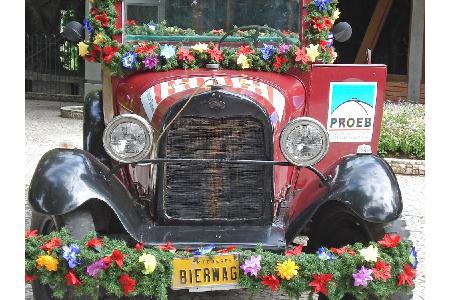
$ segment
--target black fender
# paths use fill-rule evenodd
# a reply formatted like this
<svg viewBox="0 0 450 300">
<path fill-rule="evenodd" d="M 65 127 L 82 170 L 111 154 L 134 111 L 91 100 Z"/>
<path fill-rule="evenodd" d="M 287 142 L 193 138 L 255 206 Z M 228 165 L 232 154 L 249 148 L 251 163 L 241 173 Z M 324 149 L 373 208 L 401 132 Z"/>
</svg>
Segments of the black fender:
<svg viewBox="0 0 450 300">
<path fill-rule="evenodd" d="M 353 155 L 345 157 L 340 160 L 325 173 L 330 179 L 327 192 L 316 199 L 307 199 L 308 203 L 313 203 L 296 215 L 289 224 L 286 234 L 286 238 L 288 241 L 293 239 L 298 232 L 301 231 L 306 224 L 320 208 L 323 205 L 331 201 L 336 201 L 345 205 L 359 218 L 368 222 L 381 223 L 388 223 L 397 219 L 401 214 L 403 207 L 401 192 L 396 177 L 388 163 L 380 157 L 373 155 L 364 154 L 362 155 Z"/>
<path fill-rule="evenodd" d="M 110 166 L 111 162 L 109 157 L 104 149 L 102 141 L 103 134 L 105 127 L 103 111 L 102 90 L 96 90 L 88 93 L 85 98 L 84 105 L 83 134 L 83 149 L 91 153 L 104 164 Z"/>
<path fill-rule="evenodd" d="M 109 206 L 115 213 L 127 232 L 135 239 L 139 241 L 141 236 L 139 232 L 144 221 L 142 214 L 135 205 L 135 199 L 125 186 L 115 175 L 109 176 L 110 169 L 89 152 L 79 149 L 64 149 L 58 148 L 49 151 L 42 157 L 37 166 L 30 184 L 28 198 L 30 206 L 37 212 L 48 215 L 61 215 L 72 211 L 92 199 L 100 200 Z"/>
</svg>

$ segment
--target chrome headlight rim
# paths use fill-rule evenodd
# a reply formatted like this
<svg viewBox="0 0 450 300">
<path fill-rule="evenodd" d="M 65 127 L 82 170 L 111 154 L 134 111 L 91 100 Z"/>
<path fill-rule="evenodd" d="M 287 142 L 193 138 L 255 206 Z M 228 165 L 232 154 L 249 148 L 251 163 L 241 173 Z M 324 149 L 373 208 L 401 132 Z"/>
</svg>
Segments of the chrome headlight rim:
<svg viewBox="0 0 450 300">
<path fill-rule="evenodd" d="M 123 114 L 113 118 L 106 126 L 103 135 L 103 146 L 106 152 L 110 157 L 119 162 L 124 163 L 133 163 L 138 162 L 145 158 L 150 152 L 152 147 L 152 131 L 151 127 L 147 121 L 143 117 L 133 114 Z M 142 127 L 145 134 L 145 144 L 142 151 L 136 155 L 128 158 L 124 158 L 119 156 L 112 150 L 111 143 L 111 133 L 116 127 L 123 123 L 133 123 L 138 125 Z"/>
<path fill-rule="evenodd" d="M 303 167 L 311 166 L 316 164 L 322 160 L 328 151 L 329 147 L 329 135 L 327 131 L 323 125 L 317 120 L 313 118 L 309 117 L 298 117 L 288 123 L 283 129 L 280 136 L 280 148 L 286 160 L 296 166 Z M 319 130 L 321 134 L 323 142 L 323 146 L 321 150 L 317 155 L 310 159 L 306 160 L 301 163 L 291 158 L 289 154 L 286 149 L 286 145 L 289 134 L 298 126 L 305 123 L 314 124 Z"/>
</svg>

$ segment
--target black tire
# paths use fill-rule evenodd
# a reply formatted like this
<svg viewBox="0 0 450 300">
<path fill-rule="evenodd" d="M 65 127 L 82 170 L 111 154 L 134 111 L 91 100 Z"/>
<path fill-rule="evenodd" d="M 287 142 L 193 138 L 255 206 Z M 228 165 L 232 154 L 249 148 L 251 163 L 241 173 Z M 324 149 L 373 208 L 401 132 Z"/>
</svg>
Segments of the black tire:
<svg viewBox="0 0 450 300">
<path fill-rule="evenodd" d="M 91 213 L 85 208 L 80 208 L 69 213 L 59 216 L 51 216 L 33 212 L 30 227 L 31 230 L 37 229 L 40 234 L 46 234 L 66 226 L 67 229 L 75 239 L 82 239 L 89 231 L 96 231 Z M 33 298 L 36 300 L 40 300 L 57 299 L 52 296 L 51 288 L 47 285 L 42 285 L 36 280 L 31 282 L 33 293 Z M 62 299 L 71 299 L 75 298 L 69 294 Z M 92 299 L 83 297 L 77 299 Z"/>
<path fill-rule="evenodd" d="M 315 216 L 311 225 L 311 229 L 310 240 L 307 247 L 309 252 L 315 252 L 319 248 L 323 246 L 328 248 L 333 247 L 339 248 L 348 244 L 352 244 L 358 242 L 366 243 L 370 241 L 377 241 L 383 238 L 386 233 L 399 234 L 402 240 L 409 239 L 409 232 L 406 228 L 406 222 L 400 218 L 392 222 L 385 224 L 373 223 L 365 221 L 356 216 L 354 213 L 344 206 L 338 205 L 333 205 Z M 411 299 L 413 295 L 405 294 L 396 294 L 389 299 L 394 300 L 402 300 Z M 351 300 L 355 299 L 352 295 L 347 295 L 341 300 Z M 325 300 L 329 298 L 320 294 L 318 300 Z M 375 300 L 373 297 L 371 300 Z"/>
</svg>

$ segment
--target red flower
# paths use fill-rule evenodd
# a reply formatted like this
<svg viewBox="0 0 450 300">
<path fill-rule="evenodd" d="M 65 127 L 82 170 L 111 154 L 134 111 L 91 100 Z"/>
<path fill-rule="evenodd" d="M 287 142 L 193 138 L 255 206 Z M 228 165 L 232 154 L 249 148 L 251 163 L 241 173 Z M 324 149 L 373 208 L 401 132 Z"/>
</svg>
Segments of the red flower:
<svg viewBox="0 0 450 300">
<path fill-rule="evenodd" d="M 123 264 L 123 260 L 125 256 L 118 250 L 116 249 L 117 250 L 113 250 L 112 254 L 109 256 L 102 258 L 102 261 L 109 266 L 112 262 L 116 262 L 117 266 L 120 268 L 122 268 Z"/>
<path fill-rule="evenodd" d="M 176 248 L 172 246 L 171 242 L 170 241 L 165 245 L 159 245 L 159 248 L 164 251 L 173 252 L 177 251 L 176 250 Z"/>
<path fill-rule="evenodd" d="M 288 256 L 292 256 L 301 254 L 303 246 L 304 245 L 300 245 L 298 246 L 293 249 L 288 250 L 285 255 Z"/>
<path fill-rule="evenodd" d="M 136 243 L 135 248 L 136 252 L 138 252 L 142 251 L 142 250 L 144 247 L 144 245 L 140 243 Z"/>
<path fill-rule="evenodd" d="M 65 276 L 66 281 L 66 285 L 68 286 L 72 285 L 76 287 L 81 284 L 81 282 L 72 271 L 69 271 Z"/>
<path fill-rule="evenodd" d="M 228 247 L 215 251 L 218 253 L 227 253 L 236 249 L 236 246 L 228 246 Z"/>
<path fill-rule="evenodd" d="M 313 19 L 311 20 L 313 27 L 319 31 L 322 31 L 323 29 L 327 30 L 331 29 L 333 25 L 331 21 L 328 17 L 327 17 L 323 19 L 319 18 Z"/>
<path fill-rule="evenodd" d="M 103 60 L 103 51 L 101 47 L 97 45 L 94 44 L 92 48 L 89 53 L 90 59 L 89 57 L 88 61 L 96 61 L 96 59 L 100 60 L 99 61 Z M 97 59 L 97 54 L 98 54 L 98 58 Z"/>
<path fill-rule="evenodd" d="M 254 50 L 250 48 L 250 46 L 246 45 L 248 46 L 242 46 L 238 48 L 237 52 L 237 56 L 240 56 L 238 55 L 242 54 L 246 55 L 254 53 Z"/>
<path fill-rule="evenodd" d="M 393 235 L 385 234 L 382 240 L 378 241 L 378 244 L 387 248 L 394 248 L 399 244 L 400 240 L 400 236 L 398 235 Z"/>
<path fill-rule="evenodd" d="M 25 274 L 25 281 L 26 283 L 36 279 L 36 277 L 34 276 Z"/>
<path fill-rule="evenodd" d="M 275 61 L 273 65 L 274 69 L 277 70 L 281 68 L 284 64 L 288 62 L 288 60 L 287 58 L 283 56 L 278 55 L 275 57 Z"/>
<path fill-rule="evenodd" d="M 279 281 L 275 276 L 271 274 L 264 277 L 262 277 L 262 282 L 260 282 L 264 285 L 266 285 L 272 290 L 273 294 L 280 285 L 280 283 Z"/>
<path fill-rule="evenodd" d="M 214 48 L 206 50 L 210 54 L 211 60 L 213 60 L 217 62 L 221 62 L 219 61 L 223 60 L 222 53 L 222 51 L 218 49 L 218 45 L 215 45 Z"/>
<path fill-rule="evenodd" d="M 101 239 L 93 238 L 86 243 L 86 247 L 91 248 L 103 247 L 102 246 L 102 241 Z"/>
<path fill-rule="evenodd" d="M 134 20 L 127 20 L 126 23 L 126 25 L 130 26 L 134 26 L 137 25 L 136 21 Z"/>
<path fill-rule="evenodd" d="M 312 24 L 314 28 L 315 28 L 319 31 L 321 31 L 324 27 L 324 25 L 320 19 L 312 19 Z"/>
<path fill-rule="evenodd" d="M 36 237 L 38 235 L 38 231 L 36 230 L 27 230 L 25 233 L 25 239 L 27 239 L 31 237 Z"/>
<path fill-rule="evenodd" d="M 323 24 L 324 28 L 328 30 L 332 28 L 333 24 L 331 21 L 328 17 L 327 17 L 323 19 Z"/>
<path fill-rule="evenodd" d="M 372 269 L 375 281 L 377 279 L 382 279 L 385 283 L 388 278 L 391 278 L 391 273 L 390 275 L 391 270 L 391 266 L 385 263 L 384 260 L 382 260 L 376 262 L 374 268 Z"/>
<path fill-rule="evenodd" d="M 105 46 L 103 50 L 104 56 L 104 60 L 106 64 L 109 64 L 117 51 L 120 49 L 118 48 L 114 48 L 110 46 Z"/>
<path fill-rule="evenodd" d="M 403 271 L 402 273 L 398 275 L 398 285 L 396 286 L 401 286 L 405 284 L 406 283 L 410 286 L 414 285 L 413 280 L 416 276 L 416 270 L 409 265 L 404 265 L 403 267 Z"/>
<path fill-rule="evenodd" d="M 123 275 L 122 274 L 118 281 L 122 288 L 124 295 L 127 296 L 129 292 L 133 291 L 136 283 L 136 281 L 127 274 Z"/>
<path fill-rule="evenodd" d="M 180 48 L 178 51 L 178 58 L 179 60 L 191 62 L 194 61 L 194 57 L 193 56 L 188 49 L 186 49 Z"/>
<path fill-rule="evenodd" d="M 98 10 L 96 8 L 92 8 L 90 11 L 91 15 L 95 16 L 96 15 L 98 14 Z"/>
<path fill-rule="evenodd" d="M 322 40 L 322 42 L 321 40 L 319 44 L 320 46 L 324 51 L 326 49 L 327 45 L 328 44 L 326 40 Z"/>
<path fill-rule="evenodd" d="M 306 50 L 303 46 L 303 48 L 297 48 L 296 52 L 295 53 L 296 56 L 295 59 L 296 62 L 301 62 L 306 64 L 308 62 L 308 58 L 306 54 Z"/>
<path fill-rule="evenodd" d="M 216 29 L 210 31 L 210 33 L 214 35 L 222 35 L 223 33 L 223 29 L 214 30 Z"/>
<path fill-rule="evenodd" d="M 321 275 L 316 274 L 312 274 L 312 276 L 314 280 L 308 284 L 310 285 L 308 286 L 314 287 L 314 291 L 315 293 L 319 293 L 319 292 L 328 297 L 328 293 L 327 286 L 329 282 L 333 277 L 333 274 L 319 274 Z"/>
<path fill-rule="evenodd" d="M 348 249 L 349 247 L 349 245 L 347 245 L 337 249 L 339 248 L 333 248 L 335 247 L 330 248 L 330 251 L 338 255 L 343 255 L 341 254 L 348 253 L 350 255 L 354 255 L 356 254 L 355 251 Z"/>
<path fill-rule="evenodd" d="M 58 238 L 52 238 L 51 240 L 46 243 L 42 246 L 39 248 L 41 249 L 48 252 L 55 248 L 57 248 L 61 247 L 61 240 Z"/>
<path fill-rule="evenodd" d="M 137 54 L 141 54 L 148 55 L 154 54 L 154 50 L 158 47 L 156 45 L 152 45 L 143 43 L 139 43 L 138 46 L 135 51 Z"/>
<path fill-rule="evenodd" d="M 95 18 L 97 21 L 101 22 L 101 23 L 103 27 L 107 27 L 107 22 L 108 24 L 109 18 L 107 16 L 105 11 L 103 11 L 101 15 L 96 15 Z"/>
<path fill-rule="evenodd" d="M 284 30 L 281 32 L 285 35 L 289 35 L 292 33 L 288 30 Z"/>
</svg>

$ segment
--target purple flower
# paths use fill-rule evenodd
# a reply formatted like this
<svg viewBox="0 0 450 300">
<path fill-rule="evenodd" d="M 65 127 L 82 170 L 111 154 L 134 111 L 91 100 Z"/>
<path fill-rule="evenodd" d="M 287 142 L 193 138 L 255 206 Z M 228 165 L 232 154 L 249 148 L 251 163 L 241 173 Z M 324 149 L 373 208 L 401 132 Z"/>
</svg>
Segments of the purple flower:
<svg viewBox="0 0 450 300">
<path fill-rule="evenodd" d="M 133 52 L 127 52 L 122 58 L 122 65 L 126 68 L 127 68 L 131 69 L 135 63 L 136 62 L 137 54 Z"/>
<path fill-rule="evenodd" d="M 320 247 L 316 253 L 321 260 L 328 260 L 335 259 L 335 255 L 334 257 L 331 253 L 327 252 L 325 248 L 323 247 Z"/>
<path fill-rule="evenodd" d="M 285 44 L 281 44 L 279 47 L 279 50 L 281 54 L 283 54 L 287 52 L 289 48 L 289 45 Z"/>
<path fill-rule="evenodd" d="M 268 45 L 264 44 L 263 43 L 264 47 L 260 49 L 261 54 L 262 53 L 264 61 L 269 59 L 273 56 L 275 49 L 276 48 L 272 45 Z"/>
<path fill-rule="evenodd" d="M 150 69 L 150 70 L 154 69 L 157 65 L 159 61 L 157 57 L 153 56 L 147 56 L 143 61 L 144 64 L 146 68 Z"/>
<path fill-rule="evenodd" d="M 360 270 L 356 273 L 352 274 L 352 275 L 354 279 L 354 286 L 367 286 L 369 281 L 372 281 L 373 279 L 371 275 L 373 271 L 370 269 L 366 269 L 363 265 Z"/>
<path fill-rule="evenodd" d="M 83 21 L 83 27 L 90 33 L 92 33 L 94 30 L 91 25 L 90 26 L 89 20 L 85 19 Z"/>
<path fill-rule="evenodd" d="M 75 244 L 71 244 L 69 247 L 65 246 L 62 247 L 63 251 L 63 258 L 68 262 L 69 268 L 75 268 L 76 266 L 81 264 L 81 262 L 78 258 L 80 251 L 79 247 Z"/>
<path fill-rule="evenodd" d="M 256 278 L 258 272 L 261 268 L 260 264 L 261 256 L 257 255 L 259 256 L 252 256 L 248 259 L 246 259 L 242 265 L 240 267 L 244 272 L 244 274 L 251 275 L 255 276 Z"/>
<path fill-rule="evenodd" d="M 105 270 L 107 267 L 107 265 L 101 259 L 97 261 L 88 266 L 87 267 L 86 271 L 88 275 L 92 277 L 96 277 L 98 272 L 101 270 Z"/>
<path fill-rule="evenodd" d="M 322 11 L 326 11 L 328 6 L 329 5 L 331 0 L 314 0 L 314 2 L 317 8 Z"/>
</svg>

